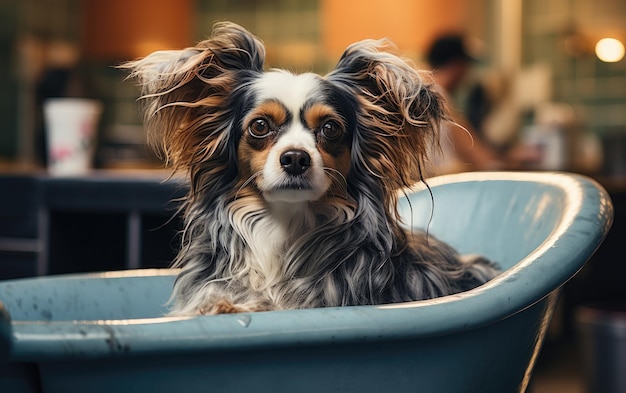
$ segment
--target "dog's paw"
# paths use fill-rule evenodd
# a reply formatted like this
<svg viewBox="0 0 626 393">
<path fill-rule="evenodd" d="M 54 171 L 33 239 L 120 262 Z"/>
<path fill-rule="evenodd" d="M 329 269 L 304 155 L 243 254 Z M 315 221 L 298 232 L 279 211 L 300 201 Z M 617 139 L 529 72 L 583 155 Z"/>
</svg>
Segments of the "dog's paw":
<svg viewBox="0 0 626 393">
<path fill-rule="evenodd" d="M 212 308 L 210 314 L 226 314 L 246 312 L 243 308 L 232 303 L 226 300 L 222 299 L 215 304 Z"/>
<path fill-rule="evenodd" d="M 227 300 L 221 299 L 215 303 L 206 307 L 201 307 L 198 311 L 200 315 L 207 315 L 228 314 L 239 313 L 252 312 L 267 311 L 270 309 L 255 305 L 254 306 L 250 305 L 234 304 Z"/>
</svg>

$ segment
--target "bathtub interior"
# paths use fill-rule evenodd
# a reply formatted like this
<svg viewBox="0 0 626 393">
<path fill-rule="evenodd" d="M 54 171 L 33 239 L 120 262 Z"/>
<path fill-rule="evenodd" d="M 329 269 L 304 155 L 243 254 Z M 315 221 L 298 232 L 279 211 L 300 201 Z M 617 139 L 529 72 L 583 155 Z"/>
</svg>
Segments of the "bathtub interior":
<svg viewBox="0 0 626 393">
<path fill-rule="evenodd" d="M 567 188 L 558 183 L 538 182 L 529 187 L 528 181 L 513 181 L 506 179 L 494 179 L 486 181 L 473 181 L 436 184 L 431 187 L 432 196 L 423 186 L 421 191 L 411 193 L 399 199 L 398 209 L 406 226 L 427 229 L 429 234 L 446 241 L 462 254 L 481 254 L 496 262 L 505 270 L 510 268 L 534 251 L 545 242 L 563 221 L 567 206 Z"/>
</svg>

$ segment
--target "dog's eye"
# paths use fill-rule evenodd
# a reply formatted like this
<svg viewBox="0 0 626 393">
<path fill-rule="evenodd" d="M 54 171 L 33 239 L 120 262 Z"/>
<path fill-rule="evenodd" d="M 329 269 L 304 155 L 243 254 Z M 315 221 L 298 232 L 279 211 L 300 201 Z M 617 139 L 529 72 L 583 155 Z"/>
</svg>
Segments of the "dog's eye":
<svg viewBox="0 0 626 393">
<path fill-rule="evenodd" d="M 249 133 L 254 137 L 258 138 L 262 138 L 266 137 L 271 133 L 271 129 L 267 121 L 264 119 L 259 118 L 252 121 L 248 128 Z"/>
<path fill-rule="evenodd" d="M 343 134 L 343 131 L 339 125 L 334 122 L 327 122 L 322 125 L 320 130 L 323 137 L 329 140 L 334 141 L 340 139 Z"/>
</svg>

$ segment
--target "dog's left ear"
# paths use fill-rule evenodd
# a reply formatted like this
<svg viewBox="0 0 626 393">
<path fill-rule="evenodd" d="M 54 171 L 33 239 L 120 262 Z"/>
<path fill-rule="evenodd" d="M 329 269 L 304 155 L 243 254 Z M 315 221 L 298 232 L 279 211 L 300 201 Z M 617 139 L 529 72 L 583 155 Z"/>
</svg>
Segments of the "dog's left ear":
<svg viewBox="0 0 626 393">
<path fill-rule="evenodd" d="M 383 182 L 387 191 L 395 190 L 410 186 L 423 179 L 424 166 L 427 162 L 427 154 L 438 146 L 439 123 L 447 119 L 444 100 L 437 91 L 430 72 L 418 70 L 410 60 L 404 59 L 394 54 L 395 48 L 388 40 L 365 40 L 349 46 L 333 71 L 327 75 L 329 81 L 345 85 L 357 95 L 361 109 L 358 115 L 358 124 L 353 147 L 363 153 L 356 155 L 364 168 Z"/>
</svg>

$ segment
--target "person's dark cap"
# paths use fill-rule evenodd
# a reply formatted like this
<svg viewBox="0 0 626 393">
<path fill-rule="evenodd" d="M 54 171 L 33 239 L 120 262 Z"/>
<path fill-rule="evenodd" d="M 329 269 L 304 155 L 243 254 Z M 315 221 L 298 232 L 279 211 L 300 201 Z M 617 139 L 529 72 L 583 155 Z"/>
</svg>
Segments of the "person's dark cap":
<svg viewBox="0 0 626 393">
<path fill-rule="evenodd" d="M 452 34 L 438 37 L 431 45 L 426 54 L 426 59 L 432 67 L 440 67 L 456 60 L 466 60 L 472 62 L 477 61 L 474 57 L 470 55 L 466 47 L 463 37 L 459 35 Z"/>
</svg>

